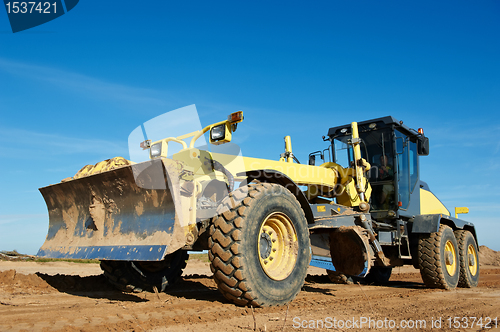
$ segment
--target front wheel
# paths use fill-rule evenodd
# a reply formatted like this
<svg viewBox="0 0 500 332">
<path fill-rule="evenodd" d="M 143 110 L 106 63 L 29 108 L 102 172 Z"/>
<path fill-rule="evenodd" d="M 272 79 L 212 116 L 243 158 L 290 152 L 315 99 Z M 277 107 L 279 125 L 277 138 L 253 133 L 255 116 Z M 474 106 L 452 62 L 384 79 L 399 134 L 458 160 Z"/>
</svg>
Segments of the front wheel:
<svg viewBox="0 0 500 332">
<path fill-rule="evenodd" d="M 179 279 L 189 257 L 187 251 L 179 250 L 166 256 L 163 260 L 158 262 L 154 261 L 113 261 L 103 260 L 100 264 L 105 276 L 112 285 L 121 290 L 127 292 L 138 292 L 147 291 L 152 292 L 156 289 L 158 291 L 164 291 Z"/>
<path fill-rule="evenodd" d="M 310 246 L 307 222 L 299 203 L 290 191 L 280 185 L 267 183 L 251 183 L 236 190 L 223 200 L 221 207 L 223 211 L 216 219 L 210 229 L 209 246 L 209 257 L 214 278 L 222 295 L 237 304 L 260 307 L 286 304 L 294 299 L 304 284 L 310 259 Z"/>
<path fill-rule="evenodd" d="M 419 240 L 418 247 L 418 261 L 421 275 L 426 286 L 433 288 L 452 289 L 456 288 L 459 280 L 460 268 L 459 264 L 458 247 L 456 239 L 452 229 L 446 225 L 441 225 L 437 232 L 422 236 Z"/>
</svg>

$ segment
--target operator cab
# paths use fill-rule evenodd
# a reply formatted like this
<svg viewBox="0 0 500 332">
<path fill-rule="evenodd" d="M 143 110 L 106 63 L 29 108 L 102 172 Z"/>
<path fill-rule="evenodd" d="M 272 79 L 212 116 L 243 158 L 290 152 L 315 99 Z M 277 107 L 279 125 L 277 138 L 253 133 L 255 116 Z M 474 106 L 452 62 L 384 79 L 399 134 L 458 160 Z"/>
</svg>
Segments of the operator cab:
<svg viewBox="0 0 500 332">
<path fill-rule="evenodd" d="M 372 192 L 370 202 L 372 215 L 376 218 L 396 218 L 401 216 L 418 214 L 420 205 L 418 192 L 420 187 L 418 155 L 429 155 L 429 139 L 423 135 L 423 130 L 416 131 L 404 125 L 402 121 L 399 121 L 390 116 L 358 123 L 359 136 L 361 140 L 361 155 L 371 166 L 370 170 L 365 174 L 372 188 Z M 330 128 L 328 132 L 328 138 L 331 142 L 331 150 L 334 162 L 344 167 L 352 167 L 354 163 L 354 154 L 351 142 L 351 125 Z"/>
</svg>

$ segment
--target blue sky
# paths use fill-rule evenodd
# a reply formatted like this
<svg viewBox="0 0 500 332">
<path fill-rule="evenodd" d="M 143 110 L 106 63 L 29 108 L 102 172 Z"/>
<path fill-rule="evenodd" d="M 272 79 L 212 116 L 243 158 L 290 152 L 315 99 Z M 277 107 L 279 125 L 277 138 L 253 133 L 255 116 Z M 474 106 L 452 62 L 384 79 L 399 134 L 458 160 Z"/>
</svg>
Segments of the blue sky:
<svg viewBox="0 0 500 332">
<path fill-rule="evenodd" d="M 0 249 L 35 254 L 45 238 L 48 222 L 45 204 L 38 189 L 72 175 L 83 166 L 119 155 L 128 157 L 128 135 L 139 125 L 170 110 L 196 103 L 202 125 L 222 120 L 232 111 L 243 110 L 246 118 L 235 134 L 235 141 L 247 156 L 277 159 L 283 150 L 283 136 L 291 135 L 295 155 L 305 163 L 308 153 L 326 147 L 320 136 L 325 135 L 329 127 L 388 115 L 394 116 L 414 128 L 423 127 L 431 142 L 431 155 L 422 159 L 422 178 L 451 211 L 456 206 L 468 206 L 471 212 L 463 218 L 476 223 L 480 243 L 500 251 L 498 239 L 499 223 L 500 122 L 497 118 L 500 108 L 500 3 L 496 1 L 313 1 L 220 1 L 216 2 L 104 1 L 82 0 L 72 11 L 49 23 L 15 34 L 11 32 L 6 12 L 0 9 L 0 177 Z"/>
</svg>

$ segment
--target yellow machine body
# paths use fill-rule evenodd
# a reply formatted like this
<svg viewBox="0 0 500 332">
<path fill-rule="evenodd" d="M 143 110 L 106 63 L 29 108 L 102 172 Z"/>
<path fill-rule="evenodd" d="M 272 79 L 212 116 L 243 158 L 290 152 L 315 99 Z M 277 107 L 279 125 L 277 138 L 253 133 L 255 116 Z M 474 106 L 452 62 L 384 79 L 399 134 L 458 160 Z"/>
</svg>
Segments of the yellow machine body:
<svg viewBox="0 0 500 332">
<path fill-rule="evenodd" d="M 280 161 L 229 155 L 201 150 L 194 147 L 195 141 L 207 132 L 210 136 L 210 142 L 216 145 L 229 142 L 237 124 L 243 120 L 242 112 L 232 113 L 227 120 L 212 124 L 199 131 L 146 143 L 150 150 L 151 161 L 136 164 L 123 158 L 118 157 L 83 167 L 74 177 L 64 179 L 61 183 L 45 187 L 40 189 L 49 210 L 49 231 L 45 242 L 39 252 L 40 256 L 60 258 L 64 257 L 127 260 L 161 260 L 166 255 L 194 242 L 198 236 L 196 224 L 200 216 L 197 210 L 197 200 L 209 184 L 219 184 L 218 189 L 209 188 L 219 195 L 214 200 L 227 196 L 228 176 L 213 166 L 215 162 L 224 165 L 225 170 L 234 176 L 233 181 L 240 182 L 246 179 L 246 172 L 258 170 L 272 170 L 289 178 L 297 185 L 307 188 L 304 193 L 309 200 L 320 195 L 335 197 L 346 206 L 356 206 L 360 204 L 359 190 L 352 179 L 358 176 L 355 169 L 345 169 L 333 162 L 315 166 L 293 163 L 290 137 L 286 138 L 288 157 Z M 169 144 L 181 144 L 182 150 L 167 158 Z M 370 188 L 362 193 L 369 198 Z M 207 218 L 214 216 L 206 213 Z"/>
</svg>

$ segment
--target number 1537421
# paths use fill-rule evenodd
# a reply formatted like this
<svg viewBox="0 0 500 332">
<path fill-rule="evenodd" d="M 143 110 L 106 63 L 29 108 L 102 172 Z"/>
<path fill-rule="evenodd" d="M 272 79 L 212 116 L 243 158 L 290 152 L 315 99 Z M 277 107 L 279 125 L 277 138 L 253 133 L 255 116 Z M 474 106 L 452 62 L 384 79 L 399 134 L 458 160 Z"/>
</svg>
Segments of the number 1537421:
<svg viewBox="0 0 500 332">
<path fill-rule="evenodd" d="M 52 3 L 48 2 L 36 1 L 31 2 L 6 2 L 5 4 L 8 14 L 12 13 L 15 14 L 21 13 L 22 14 L 30 13 L 51 14 L 56 13 L 56 2 Z"/>
</svg>

